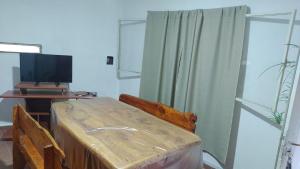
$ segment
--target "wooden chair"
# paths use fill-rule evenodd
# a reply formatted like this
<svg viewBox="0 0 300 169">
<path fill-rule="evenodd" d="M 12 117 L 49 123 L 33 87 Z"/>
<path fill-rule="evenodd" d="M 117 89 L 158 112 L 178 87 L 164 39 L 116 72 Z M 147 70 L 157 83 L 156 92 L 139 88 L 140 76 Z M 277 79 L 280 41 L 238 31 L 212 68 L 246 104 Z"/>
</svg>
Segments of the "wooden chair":
<svg viewBox="0 0 300 169">
<path fill-rule="evenodd" d="M 138 98 L 138 97 L 131 96 L 126 94 L 121 94 L 119 98 L 119 101 L 121 101 L 125 103 L 133 106 L 151 114 L 159 118 L 185 129 L 194 133 L 195 132 L 197 117 L 196 115 L 190 112 L 179 112 L 176 110 L 166 105 L 159 103 L 152 102 Z"/>
<path fill-rule="evenodd" d="M 48 131 L 39 125 L 39 123 L 32 118 L 24 109 L 22 106 L 18 105 L 13 108 L 13 169 L 24 169 L 25 165 L 30 167 L 32 169 L 63 169 L 62 164 L 65 157 L 64 153 L 59 147 Z"/>
</svg>

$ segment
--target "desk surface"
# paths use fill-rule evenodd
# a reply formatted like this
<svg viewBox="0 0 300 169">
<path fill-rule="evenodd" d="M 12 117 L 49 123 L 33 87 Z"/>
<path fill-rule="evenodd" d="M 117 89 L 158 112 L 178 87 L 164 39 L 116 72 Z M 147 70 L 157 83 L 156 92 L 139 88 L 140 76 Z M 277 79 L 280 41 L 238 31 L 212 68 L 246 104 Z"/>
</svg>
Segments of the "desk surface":
<svg viewBox="0 0 300 169">
<path fill-rule="evenodd" d="M 66 154 L 66 162 L 68 167 L 74 169 L 80 169 L 86 166 L 90 169 L 107 168 L 161 168 L 173 166 L 180 168 L 199 169 L 202 164 L 201 158 L 202 154 L 200 146 L 201 142 L 200 138 L 196 135 L 172 124 L 157 118 L 141 110 L 126 104 L 110 98 L 99 98 L 96 99 L 59 102 L 52 104 L 52 120 L 54 124 L 52 126 L 55 138 Z"/>
<path fill-rule="evenodd" d="M 33 84 L 35 83 L 27 82 L 20 82 L 22 83 L 18 83 L 15 87 L 19 89 L 42 89 L 46 90 L 44 89 L 59 90 L 63 90 L 68 89 L 68 86 L 65 84 L 56 85 L 51 83 L 42 83 L 38 85 Z"/>
<path fill-rule="evenodd" d="M 0 98 L 15 98 L 40 99 L 86 99 L 95 98 L 91 96 L 78 96 L 71 92 L 63 92 L 65 93 L 57 92 L 52 92 L 46 91 L 48 92 L 42 91 L 28 91 L 28 93 L 27 94 L 23 94 L 18 90 L 9 90 L 4 93 L 0 95 Z"/>
</svg>

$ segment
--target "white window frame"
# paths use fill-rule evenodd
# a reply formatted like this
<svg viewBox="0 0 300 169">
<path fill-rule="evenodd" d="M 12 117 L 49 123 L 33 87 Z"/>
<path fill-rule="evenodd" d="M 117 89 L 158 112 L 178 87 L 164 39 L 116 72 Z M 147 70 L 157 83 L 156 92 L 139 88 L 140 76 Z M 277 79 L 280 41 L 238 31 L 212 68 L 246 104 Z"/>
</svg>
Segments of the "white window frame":
<svg viewBox="0 0 300 169">
<path fill-rule="evenodd" d="M 0 53 L 42 53 L 42 45 L 38 44 L 33 44 L 17 43 L 1 42 L 0 43 Z"/>
</svg>

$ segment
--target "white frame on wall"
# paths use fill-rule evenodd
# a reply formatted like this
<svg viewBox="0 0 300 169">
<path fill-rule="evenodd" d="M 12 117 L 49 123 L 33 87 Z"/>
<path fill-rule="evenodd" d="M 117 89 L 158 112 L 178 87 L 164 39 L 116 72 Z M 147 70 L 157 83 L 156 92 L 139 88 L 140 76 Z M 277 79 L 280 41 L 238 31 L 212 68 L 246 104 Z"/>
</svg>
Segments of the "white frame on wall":
<svg viewBox="0 0 300 169">
<path fill-rule="evenodd" d="M 121 46 L 122 46 L 121 41 L 121 30 L 123 25 L 134 24 L 145 24 L 146 22 L 146 20 L 144 19 L 132 19 L 128 18 L 130 19 L 120 19 L 118 23 L 119 28 L 118 39 L 118 50 L 117 67 L 117 78 L 120 79 L 135 79 L 140 78 L 140 76 L 141 72 L 134 71 L 132 70 L 128 70 L 121 68 L 121 64 L 120 64 L 122 59 Z M 121 72 L 124 72 L 134 74 L 131 76 L 121 76 Z"/>
<path fill-rule="evenodd" d="M 1 42 L 0 43 L 0 52 L 3 53 L 42 53 L 42 45 L 38 44 L 34 44 L 18 43 Z"/>
</svg>

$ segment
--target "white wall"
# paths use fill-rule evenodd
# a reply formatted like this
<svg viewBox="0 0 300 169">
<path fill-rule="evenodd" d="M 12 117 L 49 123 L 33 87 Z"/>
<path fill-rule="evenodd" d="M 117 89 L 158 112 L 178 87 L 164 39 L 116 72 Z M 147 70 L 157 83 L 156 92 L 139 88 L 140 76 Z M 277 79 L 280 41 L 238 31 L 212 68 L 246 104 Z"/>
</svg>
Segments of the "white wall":
<svg viewBox="0 0 300 169">
<path fill-rule="evenodd" d="M 248 5 L 251 9 L 252 13 L 275 11 L 286 11 L 296 8 L 300 11 L 300 0 L 245 0 L 241 1 L 207 0 L 188 0 L 184 1 L 180 0 L 140 0 L 53 0 L 49 1 L 43 0 L 0 0 L 0 42 L 8 42 L 35 43 L 43 45 L 43 53 L 62 54 L 68 54 L 73 55 L 74 64 L 73 73 L 73 82 L 71 85 L 71 90 L 85 90 L 96 91 L 101 95 L 116 97 L 121 92 L 128 91 L 136 95 L 138 92 L 139 80 L 123 81 L 119 89 L 119 82 L 116 77 L 115 66 L 109 66 L 105 65 L 105 61 L 107 55 L 117 56 L 117 20 L 120 18 L 146 18 L 146 10 L 174 10 L 223 7 L 241 5 Z M 274 164 L 274 148 L 278 142 L 278 130 L 262 121 L 248 112 L 242 110 L 238 136 L 235 163 L 235 169 L 253 169 L 253 163 L 256 169 L 267 169 L 272 168 Z M 0 93 L 13 88 L 13 67 L 18 67 L 18 55 L 0 53 Z M 5 120 L 10 120 L 10 112 L 9 107 L 16 101 L 12 100 L 1 100 L 0 107 L 0 121 Z M 255 46 L 251 51 L 272 51 L 277 57 L 277 53 L 281 53 L 280 48 L 271 46 L 258 50 Z M 263 42 L 265 37 L 257 35 L 253 42 Z M 248 89 L 248 97 L 257 97 L 251 95 L 254 90 L 261 90 L 260 88 Z M 259 151 L 265 155 L 259 157 Z M 278 34 L 273 33 L 274 37 L 278 37 Z M 262 90 L 256 93 L 264 93 L 264 90 Z M 259 60 L 254 59 L 254 63 Z M 268 58 L 263 60 L 268 62 Z M 252 53 L 253 56 L 258 54 Z M 271 27 L 270 31 L 274 31 Z M 264 94 L 270 97 L 269 94 Z"/>
<path fill-rule="evenodd" d="M 251 28 L 250 33 L 248 57 L 246 65 L 247 65 L 245 84 L 245 88 L 243 95 L 249 99 L 254 100 L 271 107 L 274 100 L 276 82 L 278 73 L 276 69 L 266 73 L 265 77 L 258 79 L 259 74 L 266 68 L 280 62 L 282 57 L 284 45 L 288 27 L 286 23 L 278 23 L 255 21 L 251 23 Z M 234 169 L 269 169 L 274 168 L 276 155 L 280 136 L 280 130 L 262 120 L 256 116 L 243 109 L 241 111 L 237 141 L 236 145 Z M 146 18 L 147 11 L 152 10 L 175 10 L 194 9 L 213 8 L 242 5 L 248 5 L 251 9 L 251 13 L 266 13 L 290 11 L 297 7 L 300 13 L 300 1 L 296 0 L 243 0 L 239 1 L 207 0 L 188 0 L 184 1 L 180 0 L 128 0 L 122 1 L 123 11 L 122 16 L 126 18 Z M 293 38 L 293 43 L 300 44 L 300 35 L 298 32 Z M 300 33 L 299 24 L 295 30 Z M 135 82 L 131 80 L 131 83 L 139 83 L 139 81 Z M 298 14 L 298 20 L 300 15 Z M 138 86 L 138 84 L 133 85 Z"/>
<path fill-rule="evenodd" d="M 118 97 L 118 81 L 116 77 L 115 66 L 106 65 L 106 56 L 116 56 L 117 52 L 117 33 L 118 29 L 117 25 L 119 17 L 119 6 L 117 0 L 24 0 L 0 0 L 0 42 L 8 42 L 25 43 L 42 44 L 42 53 L 73 55 L 73 82 L 70 86 L 72 90 L 77 90 L 96 91 L 100 95 Z M 0 93 L 13 88 L 12 78 L 12 67 L 19 65 L 18 54 L 12 54 L 0 53 Z M 0 121 L 10 120 L 10 106 L 2 106 L 0 109 Z M 11 100 L 4 102 L 12 102 Z"/>
</svg>

